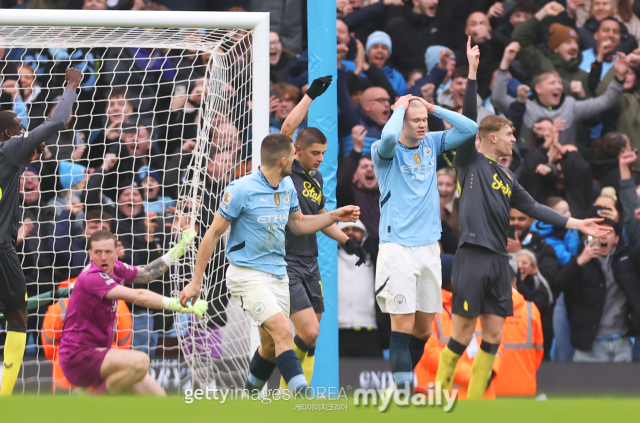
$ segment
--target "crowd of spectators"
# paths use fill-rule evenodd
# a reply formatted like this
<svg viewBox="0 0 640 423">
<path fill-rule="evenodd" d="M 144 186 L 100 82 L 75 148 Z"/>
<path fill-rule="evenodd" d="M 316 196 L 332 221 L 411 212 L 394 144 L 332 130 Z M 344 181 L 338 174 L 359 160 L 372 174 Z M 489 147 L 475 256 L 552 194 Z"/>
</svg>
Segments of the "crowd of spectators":
<svg viewBox="0 0 640 423">
<path fill-rule="evenodd" d="M 640 1 L 626 0 L 337 0 L 337 91 L 339 158 L 336 193 L 338 206 L 353 204 L 361 207 L 361 221 L 340 226 L 343 231 L 370 253 L 368 265 L 354 268 L 354 258 L 340 250 L 338 262 L 340 346 L 343 356 L 381 356 L 388 345 L 389 322 L 375 306 L 373 286 L 377 253 L 380 195 L 370 153 L 391 113 L 396 97 L 410 93 L 449 110 L 461 112 L 467 80 L 466 39 L 481 48 L 478 76 L 478 120 L 494 113 L 508 117 L 515 125 L 514 156 L 501 159 L 536 200 L 564 214 L 580 218 L 601 216 L 613 232 L 599 240 L 582 238 L 577 232 L 545 225 L 513 208 L 508 249 L 517 274 L 517 290 L 541 311 L 546 359 L 565 361 L 640 361 L 640 342 L 633 343 L 640 330 L 640 186 L 640 160 L 635 152 L 640 146 Z M 32 49 L 17 51 L 0 49 L 0 107 L 16 111 L 27 129 L 38 125 L 49 114 L 62 85 L 56 72 L 71 63 L 85 72 L 78 110 L 59 140 L 26 169 L 20 188 L 24 200 L 17 245 L 32 295 L 50 290 L 62 281 L 76 277 L 87 261 L 86 240 L 95 231 L 107 227 L 119 236 L 119 259 L 138 266 L 158 257 L 187 223 L 180 211 L 198 207 L 202 232 L 210 224 L 221 193 L 228 183 L 250 171 L 250 131 L 232 119 L 215 118 L 210 122 L 212 150 L 203 179 L 204 193 L 200 204 L 180 203 L 178 185 L 189 178 L 201 102 L 207 91 L 206 69 L 209 57 L 201 52 L 141 49 Z M 306 1 L 302 0 L 83 0 L 0 0 L 0 7 L 31 8 L 271 11 L 270 56 L 271 71 L 270 132 L 279 132 L 286 117 L 308 89 L 308 55 L 306 49 Z M 441 201 L 443 254 L 455 254 L 458 243 L 458 193 L 452 152 L 438 158 L 437 178 Z M 171 317 L 133 309 L 134 348 L 154 350 L 158 331 L 171 331 Z M 209 296 L 216 299 L 212 327 L 224 324 L 228 297 L 222 282 Z M 210 268 L 217 280 L 223 281 L 225 260 L 221 253 Z M 447 123 L 429 115 L 429 131 L 447 130 Z M 250 110 L 250 105 L 238 100 L 228 111 L 239 116 Z M 169 286 L 158 281 L 151 288 L 161 292 Z M 41 325 L 32 311 L 30 330 Z"/>
</svg>

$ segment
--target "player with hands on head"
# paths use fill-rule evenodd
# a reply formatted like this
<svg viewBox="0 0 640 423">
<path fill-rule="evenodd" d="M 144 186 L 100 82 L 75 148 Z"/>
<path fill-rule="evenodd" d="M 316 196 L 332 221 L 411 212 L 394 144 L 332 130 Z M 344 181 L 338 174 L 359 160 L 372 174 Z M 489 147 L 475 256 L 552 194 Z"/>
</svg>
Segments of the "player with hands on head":
<svg viewBox="0 0 640 423">
<path fill-rule="evenodd" d="M 80 273 L 71 294 L 63 324 L 60 345 L 60 365 L 69 382 L 80 387 L 93 387 L 96 393 L 116 394 L 130 392 L 142 395 L 165 396 L 165 391 L 148 373 L 150 360 L 148 355 L 140 351 L 111 348 L 118 303 L 121 300 L 143 307 L 195 314 L 202 319 L 207 309 L 206 301 L 199 300 L 184 307 L 177 298 L 165 297 L 147 289 L 133 289 L 123 285 L 128 284 L 148 284 L 157 279 L 182 257 L 192 244 L 196 234 L 194 230 L 189 228 L 184 231 L 179 243 L 162 256 L 145 266 L 131 266 L 117 260 L 117 237 L 108 230 L 100 230 L 93 233 L 88 242 L 90 262 Z"/>
<path fill-rule="evenodd" d="M 230 294 L 259 327 L 261 342 L 250 363 L 246 389 L 252 391 L 262 389 L 277 365 L 291 391 L 297 392 L 309 387 L 299 359 L 293 349 L 293 340 L 289 318 L 290 308 L 289 281 L 285 256 L 285 236 L 287 227 L 295 236 L 313 234 L 332 225 L 337 221 L 356 221 L 360 215 L 359 207 L 347 206 L 321 214 L 306 215 L 302 213 L 296 189 L 291 177 L 296 150 L 289 136 L 282 134 L 270 134 L 261 143 L 261 166 L 257 172 L 234 181 L 227 186 L 211 226 L 204 236 L 199 248 L 192 280 L 181 292 L 180 299 L 183 306 L 200 295 L 204 272 L 223 233 L 230 227 L 230 235 L 226 245 L 226 257 L 230 263 L 226 273 L 226 284 Z"/>
<path fill-rule="evenodd" d="M 8 396 L 12 394 L 21 366 L 27 339 L 27 286 L 20 262 L 15 249 L 18 233 L 20 197 L 19 190 L 19 181 L 27 165 L 45 150 L 45 141 L 56 136 L 65 126 L 72 112 L 73 105 L 77 97 L 76 92 L 82 79 L 82 73 L 76 69 L 70 68 L 65 71 L 66 89 L 51 115 L 45 122 L 27 133 L 19 116 L 10 111 L 0 111 L 0 269 L 0 312 L 5 314 L 7 335 L 4 347 L 3 375 L 0 390 L 0 396 Z M 26 227 L 19 234 L 24 235 Z"/>
<path fill-rule="evenodd" d="M 442 311 L 440 249 L 439 242 L 441 231 L 439 196 L 436 175 L 436 157 L 457 147 L 467 140 L 476 138 L 477 124 L 472 120 L 460 114 L 443 109 L 417 97 L 407 95 L 399 98 L 393 108 L 393 114 L 383 129 L 381 139 L 372 146 L 372 158 L 381 193 L 380 202 L 381 214 L 379 231 L 380 241 L 375 287 L 376 299 L 382 311 L 391 315 L 390 360 L 395 383 L 398 388 L 413 384 L 413 370 L 421 358 L 425 344 L 431 334 L 432 321 L 435 314 Z M 427 120 L 429 113 L 450 123 L 452 128 L 443 132 L 428 133 Z M 470 64 L 470 77 L 475 78 L 479 56 L 478 46 L 471 48 L 469 39 L 467 53 Z"/>
<path fill-rule="evenodd" d="M 287 272 L 289 279 L 290 316 L 295 328 L 294 343 L 293 348 L 300 362 L 308 384 L 310 385 L 314 366 L 316 342 L 319 332 L 319 322 L 324 311 L 322 281 L 317 258 L 318 254 L 317 237 L 315 233 L 304 235 L 296 235 L 287 227 L 285 237 Z M 323 179 L 319 169 L 327 149 L 327 139 L 321 131 L 313 127 L 307 127 L 299 131 L 294 144 L 295 154 L 290 177 L 294 185 L 303 215 L 318 215 L 326 213 Z M 326 91 L 332 80 L 331 76 L 314 79 L 307 93 L 287 117 L 282 126 L 281 133 L 291 137 L 307 113 L 312 101 Z M 335 223 L 321 230 L 324 234 L 340 243 L 348 253 L 358 255 L 359 259 L 356 265 L 360 267 L 366 260 L 366 251 L 346 235 Z M 287 388 L 284 376 L 281 380 L 281 387 Z M 354 145 L 360 142 L 354 138 Z M 364 136 L 361 145 L 364 146 Z"/>
</svg>

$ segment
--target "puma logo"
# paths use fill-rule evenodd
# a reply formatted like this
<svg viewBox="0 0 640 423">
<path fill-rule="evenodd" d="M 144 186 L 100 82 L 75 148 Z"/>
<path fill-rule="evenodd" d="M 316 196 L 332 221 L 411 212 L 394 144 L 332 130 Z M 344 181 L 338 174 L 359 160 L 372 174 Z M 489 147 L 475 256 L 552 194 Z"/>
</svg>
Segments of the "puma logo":
<svg viewBox="0 0 640 423">
<path fill-rule="evenodd" d="M 10 363 L 10 364 L 6 362 L 4 362 L 4 368 L 7 369 L 11 369 L 13 367 L 13 363 Z"/>
</svg>

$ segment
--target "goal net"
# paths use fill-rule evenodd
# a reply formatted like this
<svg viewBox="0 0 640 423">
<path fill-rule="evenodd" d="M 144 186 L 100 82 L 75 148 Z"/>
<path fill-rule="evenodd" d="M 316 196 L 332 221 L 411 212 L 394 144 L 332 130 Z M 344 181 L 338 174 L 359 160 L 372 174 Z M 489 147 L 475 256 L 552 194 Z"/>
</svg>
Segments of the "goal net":
<svg viewBox="0 0 640 423">
<path fill-rule="evenodd" d="M 71 119 L 59 135 L 47 141 L 45 153 L 27 166 L 20 184 L 21 200 L 17 248 L 28 285 L 29 305 L 28 343 L 21 375 L 14 392 L 68 393 L 73 391 L 59 367 L 57 349 L 67 304 L 60 289 L 70 286 L 88 261 L 86 239 L 96 230 L 109 228 L 119 240 L 119 260 L 137 266 L 146 265 L 176 243 L 186 227 L 197 229 L 196 247 L 162 277 L 144 288 L 176 298 L 194 271 L 197 246 L 211 223 L 227 183 L 257 169 L 259 144 L 268 129 L 268 14 L 58 11 L 14 11 L 0 18 L 0 109 L 15 111 L 26 130 L 33 130 L 50 115 L 64 90 L 65 68 L 74 67 L 84 73 Z M 196 386 L 243 387 L 253 349 L 249 319 L 226 291 L 224 276 L 227 266 L 222 238 L 205 273 L 201 296 L 210 304 L 204 319 L 120 303 L 112 347 L 137 349 L 151 355 L 151 373 L 169 392 Z M 0 319 L 0 355 L 3 351 L 6 326 Z"/>
</svg>

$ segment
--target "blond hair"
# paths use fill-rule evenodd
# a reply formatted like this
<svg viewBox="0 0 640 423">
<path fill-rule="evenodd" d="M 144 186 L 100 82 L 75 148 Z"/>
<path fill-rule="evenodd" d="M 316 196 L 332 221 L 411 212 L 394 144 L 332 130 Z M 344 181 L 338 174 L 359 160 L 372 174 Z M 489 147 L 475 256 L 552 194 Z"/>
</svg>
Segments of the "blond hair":
<svg viewBox="0 0 640 423">
<path fill-rule="evenodd" d="M 490 135 L 494 133 L 498 132 L 505 127 L 509 127 L 513 130 L 515 130 L 512 122 L 508 119 L 504 117 L 496 115 L 489 115 L 484 118 L 480 123 L 478 131 L 478 134 L 482 142 L 483 141 L 487 140 Z"/>
</svg>

